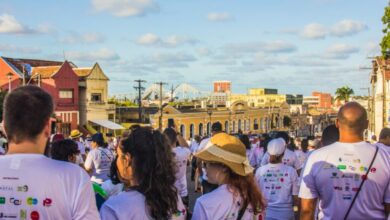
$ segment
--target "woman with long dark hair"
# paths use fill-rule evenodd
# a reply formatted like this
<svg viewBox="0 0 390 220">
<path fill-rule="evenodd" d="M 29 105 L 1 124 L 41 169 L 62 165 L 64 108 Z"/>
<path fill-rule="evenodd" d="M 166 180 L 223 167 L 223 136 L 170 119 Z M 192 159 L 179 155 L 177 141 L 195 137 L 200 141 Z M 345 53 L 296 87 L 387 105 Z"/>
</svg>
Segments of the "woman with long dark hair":
<svg viewBox="0 0 390 220">
<path fill-rule="evenodd" d="M 118 156 L 117 163 L 118 179 L 125 184 L 125 191 L 116 196 L 109 198 L 103 205 L 100 212 L 103 220 L 121 219 L 125 220 L 132 219 L 185 219 L 186 215 L 185 208 L 174 185 L 175 181 L 175 167 L 172 150 L 164 136 L 158 131 L 154 131 L 147 128 L 140 128 L 133 131 L 127 139 L 122 140 L 117 150 Z"/>
<path fill-rule="evenodd" d="M 206 194 L 197 199 L 193 214 L 193 220 L 214 219 L 257 219 L 264 209 L 265 205 L 262 195 L 256 184 L 253 173 L 253 169 L 250 165 L 246 155 L 246 149 L 242 142 L 237 138 L 224 133 L 219 133 L 212 137 L 204 149 L 195 155 L 205 162 L 208 180 L 210 183 L 217 184 L 218 188 L 213 191 Z"/>
</svg>

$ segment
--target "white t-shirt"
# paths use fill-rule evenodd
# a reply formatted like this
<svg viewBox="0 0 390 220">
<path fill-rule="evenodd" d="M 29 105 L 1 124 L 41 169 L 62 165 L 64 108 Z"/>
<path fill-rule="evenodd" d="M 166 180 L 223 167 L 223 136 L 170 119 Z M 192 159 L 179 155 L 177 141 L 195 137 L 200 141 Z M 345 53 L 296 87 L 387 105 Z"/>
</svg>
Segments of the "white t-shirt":
<svg viewBox="0 0 390 220">
<path fill-rule="evenodd" d="M 5 154 L 5 150 L 1 145 L 0 147 L 0 155 L 4 155 Z"/>
<path fill-rule="evenodd" d="M 241 204 L 242 200 L 239 195 L 235 196 L 231 190 L 229 190 L 227 185 L 220 185 L 217 189 L 198 198 L 195 205 L 192 218 L 194 220 L 206 220 L 217 219 L 232 220 L 236 220 L 238 215 L 241 208 Z M 244 220 L 254 219 L 258 219 L 258 215 L 254 216 L 253 210 L 250 204 L 249 204 L 242 218 Z"/>
<path fill-rule="evenodd" d="M 252 149 L 250 159 L 249 157 L 250 165 L 255 168 L 259 166 L 261 162 L 262 158 L 264 155 L 264 149 L 262 147 L 258 146 L 254 146 Z"/>
<path fill-rule="evenodd" d="M 266 165 L 259 168 L 256 172 L 255 176 L 258 184 L 263 194 L 267 201 L 268 207 L 283 209 L 292 210 L 293 206 L 293 195 L 298 195 L 299 188 L 298 187 L 298 176 L 296 170 L 290 166 L 285 165 L 281 163 L 277 164 L 272 164 L 270 163 Z"/>
<path fill-rule="evenodd" d="M 1 169 L 0 176 L 0 213 L 7 215 L 11 218 L 18 219 L 70 219 L 83 220 L 87 219 L 92 220 L 99 219 L 99 215 L 97 209 L 93 189 L 87 173 L 77 165 L 67 162 L 53 160 L 42 155 L 38 154 L 13 154 L 0 157 L 0 165 Z"/>
<path fill-rule="evenodd" d="M 206 138 L 204 139 L 200 142 L 199 146 L 195 152 L 198 152 L 204 149 L 209 141 L 210 141 L 210 138 Z"/>
<path fill-rule="evenodd" d="M 79 141 L 74 141 L 76 142 L 78 146 L 78 150 L 79 150 L 81 155 L 85 155 L 86 154 L 85 149 L 85 148 L 84 144 Z"/>
<path fill-rule="evenodd" d="M 289 165 L 297 170 L 302 168 L 302 165 L 298 159 L 295 153 L 292 151 L 288 149 L 286 149 L 282 160 L 283 164 Z M 269 152 L 265 153 L 263 157 L 261 162 L 261 166 L 263 166 L 269 163 L 269 155 L 268 153 Z"/>
<path fill-rule="evenodd" d="M 175 186 L 177 189 L 181 197 L 184 197 L 188 195 L 187 182 L 186 174 L 187 162 L 191 153 L 189 149 L 185 147 L 178 146 L 178 147 L 173 148 L 173 152 L 175 153 L 175 157 L 174 158 L 176 165 L 176 169 L 175 178 L 176 176 Z"/>
<path fill-rule="evenodd" d="M 376 147 L 366 142 L 350 143 L 343 143 L 338 142 L 314 151 L 311 154 L 307 161 L 302 177 L 299 196 L 304 199 L 320 198 L 320 215 L 324 215 L 323 219 L 343 219 L 356 193 L 363 178 L 366 178 L 365 174 L 373 158 Z M 390 154 L 379 147 L 378 153 L 366 180 L 356 201 L 349 215 L 348 219 L 385 219 L 384 207 L 383 203 L 390 203 Z"/>
<path fill-rule="evenodd" d="M 195 142 L 197 141 L 192 141 L 190 147 L 190 149 L 191 153 L 195 153 L 197 150 L 200 144 L 200 143 Z"/>
<path fill-rule="evenodd" d="M 88 170 L 92 169 L 93 171 L 91 177 L 91 181 L 101 184 L 109 178 L 111 162 L 113 161 L 114 157 L 110 150 L 106 148 L 99 147 L 90 151 L 87 156 L 84 166 Z"/>
<path fill-rule="evenodd" d="M 111 179 L 107 179 L 109 180 L 104 181 L 101 186 L 107 194 L 108 197 L 114 196 L 119 194 L 119 193 L 123 191 L 124 184 L 123 183 L 119 183 L 115 185 L 112 183 Z"/>
<path fill-rule="evenodd" d="M 102 220 L 147 220 L 152 219 L 147 209 L 144 195 L 136 191 L 125 191 L 116 196 L 111 197 L 101 206 L 100 213 Z M 179 220 L 186 220 L 186 210 L 180 198 L 178 198 L 178 212 L 173 214 L 172 219 Z"/>
<path fill-rule="evenodd" d="M 386 144 L 380 143 L 379 142 L 375 144 L 377 146 L 384 149 L 386 151 L 390 153 L 390 146 L 384 145 Z"/>
<path fill-rule="evenodd" d="M 296 155 L 301 165 L 305 164 L 305 163 L 307 159 L 308 155 L 301 150 L 295 150 L 294 152 Z"/>
</svg>

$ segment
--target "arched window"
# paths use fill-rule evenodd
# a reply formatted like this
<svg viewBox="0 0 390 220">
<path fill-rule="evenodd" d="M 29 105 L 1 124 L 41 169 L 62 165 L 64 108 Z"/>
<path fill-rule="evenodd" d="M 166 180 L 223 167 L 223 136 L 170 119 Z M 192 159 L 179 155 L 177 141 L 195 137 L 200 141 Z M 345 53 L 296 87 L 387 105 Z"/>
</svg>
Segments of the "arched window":
<svg viewBox="0 0 390 220">
<path fill-rule="evenodd" d="M 209 121 L 207 124 L 207 135 L 210 135 L 211 133 L 211 124 Z"/>
<path fill-rule="evenodd" d="M 232 133 L 235 133 L 236 131 L 236 123 L 237 122 L 233 121 L 232 128 Z"/>
<path fill-rule="evenodd" d="M 190 127 L 190 138 L 194 138 L 194 132 L 195 134 L 194 128 L 194 124 L 191 124 Z"/>
<path fill-rule="evenodd" d="M 238 122 L 238 131 L 242 130 L 241 123 L 241 119 L 239 119 Z"/>
<path fill-rule="evenodd" d="M 201 122 L 199 125 L 199 131 L 198 129 L 199 133 L 198 132 L 199 136 L 203 137 L 203 125 Z"/>
<path fill-rule="evenodd" d="M 180 132 L 183 138 L 184 137 L 185 139 L 186 135 L 185 126 L 183 123 L 180 127 Z"/>
<path fill-rule="evenodd" d="M 229 122 L 227 121 L 225 121 L 225 132 L 228 133 L 229 133 Z"/>
<path fill-rule="evenodd" d="M 256 119 L 254 119 L 254 123 L 253 126 L 254 130 L 258 130 L 258 120 Z"/>
</svg>

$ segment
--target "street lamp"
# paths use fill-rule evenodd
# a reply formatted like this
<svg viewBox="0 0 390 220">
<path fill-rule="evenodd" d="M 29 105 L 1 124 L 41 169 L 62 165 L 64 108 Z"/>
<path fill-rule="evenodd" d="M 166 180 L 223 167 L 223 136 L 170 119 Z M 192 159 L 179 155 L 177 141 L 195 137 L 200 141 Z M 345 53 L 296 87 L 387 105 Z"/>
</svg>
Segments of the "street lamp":
<svg viewBox="0 0 390 220">
<path fill-rule="evenodd" d="M 9 86 L 8 92 L 11 92 L 11 81 L 13 74 L 10 72 L 6 74 L 7 78 L 8 78 L 8 82 Z"/>
<path fill-rule="evenodd" d="M 209 116 L 209 127 L 208 125 L 209 134 L 211 134 L 211 117 L 212 113 L 213 113 L 211 109 L 209 109 L 208 108 L 207 113 Z"/>
</svg>

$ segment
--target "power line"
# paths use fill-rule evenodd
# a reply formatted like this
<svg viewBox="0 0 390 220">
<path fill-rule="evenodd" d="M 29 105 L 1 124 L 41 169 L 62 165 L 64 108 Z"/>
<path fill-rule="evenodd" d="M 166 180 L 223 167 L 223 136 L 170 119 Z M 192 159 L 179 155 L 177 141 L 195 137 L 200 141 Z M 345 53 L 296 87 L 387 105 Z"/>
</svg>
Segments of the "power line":
<svg viewBox="0 0 390 220">
<path fill-rule="evenodd" d="M 139 123 L 142 123 L 143 119 L 142 121 L 142 103 L 141 92 L 146 89 L 143 86 L 142 88 L 142 83 L 146 83 L 146 81 L 144 80 L 140 80 L 141 79 L 137 80 L 133 80 L 138 83 L 138 86 L 133 87 L 137 90 L 138 90 L 138 109 L 139 119 Z"/>
</svg>

